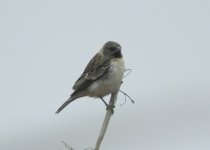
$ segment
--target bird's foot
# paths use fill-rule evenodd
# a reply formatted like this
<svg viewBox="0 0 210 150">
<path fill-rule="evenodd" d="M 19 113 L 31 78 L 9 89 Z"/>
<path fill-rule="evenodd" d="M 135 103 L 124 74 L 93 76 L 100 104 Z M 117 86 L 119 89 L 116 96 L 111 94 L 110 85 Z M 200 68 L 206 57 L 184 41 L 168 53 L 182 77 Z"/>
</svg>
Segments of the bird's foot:
<svg viewBox="0 0 210 150">
<path fill-rule="evenodd" d="M 106 110 L 110 110 L 112 114 L 114 114 L 114 110 L 115 106 L 113 105 L 108 105 L 105 100 L 101 97 L 100 98 L 104 103 L 106 106 Z"/>
<path fill-rule="evenodd" d="M 113 105 L 107 105 L 107 106 L 106 110 L 110 110 L 112 114 L 114 114 L 114 110 L 115 106 Z"/>
</svg>

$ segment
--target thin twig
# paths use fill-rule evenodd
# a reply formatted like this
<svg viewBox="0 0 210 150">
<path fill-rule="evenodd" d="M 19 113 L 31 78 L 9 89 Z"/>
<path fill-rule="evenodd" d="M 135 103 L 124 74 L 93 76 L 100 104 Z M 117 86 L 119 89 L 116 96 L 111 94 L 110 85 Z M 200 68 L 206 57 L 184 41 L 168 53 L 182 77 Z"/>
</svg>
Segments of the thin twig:
<svg viewBox="0 0 210 150">
<path fill-rule="evenodd" d="M 121 106 L 125 104 L 127 100 L 125 94 L 124 96 L 125 98 L 123 103 L 119 105 Z"/>
<path fill-rule="evenodd" d="M 117 99 L 118 91 L 119 91 L 118 89 L 115 93 L 111 94 L 111 99 L 110 97 L 109 106 L 111 107 L 108 107 L 105 118 L 104 119 L 100 133 L 96 143 L 95 150 L 99 150 L 100 146 L 105 134 L 110 120 L 112 115 L 113 115 L 113 113 L 114 107 Z"/>
<path fill-rule="evenodd" d="M 127 71 L 129 72 L 122 78 L 128 77 L 127 76 L 131 73 L 132 69 L 126 68 L 125 67 L 124 72 L 128 72 Z"/>
<path fill-rule="evenodd" d="M 65 146 L 68 150 L 74 150 L 74 149 L 63 141 L 61 141 Z"/>
<path fill-rule="evenodd" d="M 124 92 L 120 90 L 119 91 L 125 95 L 125 96 L 129 98 L 132 103 L 134 104 L 135 102 L 129 95 Z"/>
</svg>

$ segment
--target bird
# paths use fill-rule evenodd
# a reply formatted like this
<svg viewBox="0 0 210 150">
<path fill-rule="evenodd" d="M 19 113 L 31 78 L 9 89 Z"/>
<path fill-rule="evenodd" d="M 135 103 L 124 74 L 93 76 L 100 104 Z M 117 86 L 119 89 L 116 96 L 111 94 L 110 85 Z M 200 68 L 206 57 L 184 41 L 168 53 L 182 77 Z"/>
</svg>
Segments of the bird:
<svg viewBox="0 0 210 150">
<path fill-rule="evenodd" d="M 121 45 L 118 43 L 114 41 L 107 41 L 102 47 L 89 62 L 81 75 L 75 83 L 73 87 L 73 92 L 67 100 L 60 106 L 56 112 L 56 114 L 60 112 L 62 110 L 70 103 L 79 98 L 87 96 L 101 99 L 108 108 L 109 105 L 104 101 L 103 97 L 113 93 L 117 91 L 121 85 L 125 68 L 122 52 L 121 54 Z"/>
</svg>

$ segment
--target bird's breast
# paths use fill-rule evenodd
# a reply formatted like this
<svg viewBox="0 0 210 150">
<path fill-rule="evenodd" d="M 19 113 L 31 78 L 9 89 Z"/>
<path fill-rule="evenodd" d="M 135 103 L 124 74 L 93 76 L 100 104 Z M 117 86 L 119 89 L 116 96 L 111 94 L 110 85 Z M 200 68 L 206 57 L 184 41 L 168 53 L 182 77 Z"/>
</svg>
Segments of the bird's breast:
<svg viewBox="0 0 210 150">
<path fill-rule="evenodd" d="M 111 60 L 110 65 L 110 69 L 108 74 L 106 78 L 97 80 L 97 81 L 92 84 L 89 88 L 89 96 L 94 97 L 102 97 L 112 93 L 116 91 L 119 87 L 121 83 L 123 77 L 124 71 L 124 62 L 122 58 L 115 58 Z"/>
</svg>

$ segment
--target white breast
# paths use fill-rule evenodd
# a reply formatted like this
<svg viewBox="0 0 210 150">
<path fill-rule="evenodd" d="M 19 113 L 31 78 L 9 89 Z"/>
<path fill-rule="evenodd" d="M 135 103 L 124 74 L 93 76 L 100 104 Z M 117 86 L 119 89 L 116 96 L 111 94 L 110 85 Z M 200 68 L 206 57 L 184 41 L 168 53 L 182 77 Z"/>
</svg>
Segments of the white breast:
<svg viewBox="0 0 210 150">
<path fill-rule="evenodd" d="M 111 60 L 110 66 L 110 70 L 109 74 L 106 79 L 96 81 L 96 82 L 91 85 L 89 89 L 89 93 L 88 95 L 92 97 L 102 97 L 106 95 L 110 94 L 116 91 L 119 87 L 121 83 L 123 77 L 124 71 L 124 63 L 123 59 L 116 58 L 116 59 Z"/>
</svg>

